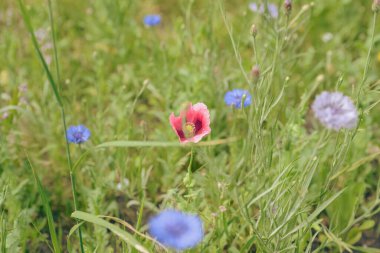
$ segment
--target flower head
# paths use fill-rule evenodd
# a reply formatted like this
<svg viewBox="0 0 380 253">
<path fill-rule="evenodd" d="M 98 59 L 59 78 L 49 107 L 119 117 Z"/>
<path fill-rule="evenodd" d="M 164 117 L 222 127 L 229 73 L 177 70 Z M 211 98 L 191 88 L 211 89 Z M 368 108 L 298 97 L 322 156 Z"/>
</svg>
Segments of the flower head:
<svg viewBox="0 0 380 253">
<path fill-rule="evenodd" d="M 378 12 L 380 9 L 380 0 L 374 0 L 372 5 L 372 9 L 374 12 Z"/>
<path fill-rule="evenodd" d="M 247 90 L 239 89 L 235 89 L 231 91 L 228 91 L 225 95 L 224 99 L 225 103 L 229 106 L 233 106 L 236 108 L 241 108 L 242 103 L 245 108 L 251 104 L 251 96 Z"/>
<path fill-rule="evenodd" d="M 260 75 L 260 69 L 258 65 L 254 65 L 251 70 L 252 77 L 256 80 L 259 79 Z"/>
<path fill-rule="evenodd" d="M 67 130 L 67 140 L 72 143 L 79 144 L 86 142 L 89 138 L 91 134 L 89 130 L 85 126 L 81 125 L 77 125 L 79 126 L 70 126 Z"/>
<path fill-rule="evenodd" d="M 177 250 L 183 250 L 194 247 L 199 243 L 200 243 L 204 235 L 202 220 L 200 219 L 198 215 L 194 215 L 186 213 L 171 209 L 168 209 L 163 211 L 149 221 L 149 232 L 154 238 L 165 246 L 173 248 Z"/>
<path fill-rule="evenodd" d="M 249 6 L 250 10 L 254 12 L 260 13 L 264 13 L 264 5 L 260 4 L 262 5 L 258 6 L 257 3 L 253 3 L 255 2 L 249 4 Z"/>
<path fill-rule="evenodd" d="M 206 105 L 202 103 L 198 103 L 194 105 L 190 104 L 189 105 L 186 110 L 177 117 L 172 113 L 169 118 L 171 126 L 177 135 L 179 139 L 182 143 L 192 142 L 197 143 L 205 136 L 211 132 L 210 123 L 210 115 Z"/>
<path fill-rule="evenodd" d="M 337 131 L 343 128 L 347 129 L 351 129 L 356 127 L 358 119 L 358 113 L 356 108 L 351 99 L 339 92 L 328 92 L 324 91 L 316 97 L 312 105 L 312 109 L 315 115 L 324 126 L 329 129 L 333 129 Z"/>
<path fill-rule="evenodd" d="M 267 9 L 269 13 L 272 18 L 278 18 L 279 12 L 278 13 L 278 8 L 275 4 L 269 3 L 265 6 L 264 4 L 258 5 L 257 3 L 253 2 L 249 4 L 249 9 L 254 12 L 256 13 L 263 14 L 265 11 L 265 7 L 267 7 Z"/>
<path fill-rule="evenodd" d="M 146 15 L 144 18 L 144 23 L 145 25 L 150 27 L 155 26 L 159 24 L 160 24 L 161 20 L 161 16 L 157 14 L 153 14 L 149 15 Z"/>
<path fill-rule="evenodd" d="M 290 0 L 285 0 L 284 3 L 284 7 L 287 14 L 289 15 L 292 9 L 292 1 Z"/>
<path fill-rule="evenodd" d="M 278 18 L 279 14 L 278 7 L 274 4 L 269 3 L 267 7 L 268 7 L 269 14 L 270 14 L 272 18 Z"/>
</svg>

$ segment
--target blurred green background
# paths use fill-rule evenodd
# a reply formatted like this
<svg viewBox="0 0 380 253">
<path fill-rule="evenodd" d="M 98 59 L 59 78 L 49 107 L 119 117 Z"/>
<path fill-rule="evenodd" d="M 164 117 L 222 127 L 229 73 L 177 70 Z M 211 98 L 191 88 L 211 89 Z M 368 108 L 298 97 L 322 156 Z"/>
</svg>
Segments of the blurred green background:
<svg viewBox="0 0 380 253">
<path fill-rule="evenodd" d="M 284 12 L 282 1 L 272 1 L 281 9 L 279 18 L 252 12 L 247 1 L 164 0 L 160 1 L 114 0 L 53 1 L 53 8 L 60 75 L 57 79 L 47 1 L 25 0 L 25 4 L 43 54 L 56 78 L 67 116 L 68 125 L 84 124 L 92 131 L 90 142 L 80 146 L 70 145 L 73 160 L 78 161 L 83 153 L 88 152 L 75 171 L 79 205 L 78 209 L 93 214 L 120 217 L 141 232 L 146 233 L 146 222 L 151 215 L 168 206 L 200 214 L 205 224 L 206 236 L 202 244 L 190 252 L 380 252 L 380 190 L 379 159 L 380 151 L 379 76 L 380 58 L 378 24 L 375 33 L 368 74 L 361 99 L 357 101 L 358 85 L 362 78 L 371 41 L 372 1 L 293 1 L 293 10 L 288 18 Z M 41 200 L 31 170 L 25 163 L 27 153 L 48 195 L 59 239 L 65 252 L 79 252 L 79 241 L 75 234 L 68 239 L 67 235 L 76 222 L 70 216 L 74 209 L 65 149 L 65 141 L 60 111 L 43 68 L 34 49 L 17 1 L 0 1 L 0 177 L 1 249 L 10 252 L 50 252 L 50 236 Z M 235 137 L 235 141 L 213 146 L 195 146 L 191 187 L 184 181 L 191 152 L 189 147 L 151 147 L 94 149 L 96 145 L 113 140 L 178 141 L 167 120 L 172 111 L 177 115 L 186 102 L 206 103 L 211 113 L 211 134 L 206 140 L 220 140 Z M 354 100 L 361 114 L 361 121 L 357 131 L 329 132 L 318 124 L 310 110 L 310 105 L 316 94 L 324 90 L 339 90 Z M 130 246 L 105 229 L 86 223 L 83 227 L 83 238 L 86 252 L 133 252 Z M 255 102 L 246 110 L 228 109 L 223 100 L 225 92 L 235 88 L 249 89 Z M 144 27 L 143 16 L 153 13 L 161 14 L 162 23 L 155 27 Z M 163 251 L 148 240 L 135 235 L 152 252 Z M 253 23 L 258 29 L 256 40 L 257 62 L 250 30 Z M 260 80 L 252 80 L 250 70 L 256 63 L 260 68 Z M 143 218 L 140 225 L 137 221 L 139 214 Z"/>
</svg>

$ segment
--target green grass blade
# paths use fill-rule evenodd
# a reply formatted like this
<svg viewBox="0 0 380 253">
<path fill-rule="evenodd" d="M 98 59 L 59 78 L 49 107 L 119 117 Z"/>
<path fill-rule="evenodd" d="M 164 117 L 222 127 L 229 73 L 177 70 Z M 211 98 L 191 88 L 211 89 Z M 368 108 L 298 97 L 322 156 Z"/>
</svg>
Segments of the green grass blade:
<svg viewBox="0 0 380 253">
<path fill-rule="evenodd" d="M 99 145 L 94 148 L 98 148 L 117 147 L 183 147 L 204 146 L 213 146 L 225 144 L 236 141 L 238 139 L 234 138 L 227 138 L 229 139 L 224 139 L 209 141 L 202 142 L 195 144 L 183 144 L 179 142 L 171 142 L 149 141 L 116 141 L 106 142 Z"/>
<path fill-rule="evenodd" d="M 6 221 L 4 211 L 1 216 L 1 231 L 0 229 L 1 237 L 1 244 L 0 246 L 1 252 L 6 253 L 6 240 L 7 236 L 6 225 Z"/>
<path fill-rule="evenodd" d="M 61 252 L 60 246 L 54 225 L 54 221 L 51 210 L 48 198 L 46 194 L 39 178 L 29 160 L 28 158 L 27 161 L 27 166 L 32 170 L 35 181 L 38 188 L 39 193 L 42 200 L 43 206 L 47 220 L 51 239 L 53 245 L 54 251 L 58 253 Z"/>
<path fill-rule="evenodd" d="M 367 247 L 366 247 L 355 246 L 351 248 L 359 252 L 368 253 L 380 253 L 380 249 L 373 248 Z"/>
<path fill-rule="evenodd" d="M 56 78 L 58 85 L 60 84 L 60 71 L 59 67 L 58 54 L 56 42 L 56 35 L 54 23 L 54 18 L 53 13 L 51 0 L 48 0 L 49 14 L 51 30 L 53 45 L 54 53 L 54 57 L 56 73 Z M 57 86 L 59 87 L 57 88 L 61 88 L 61 86 Z"/>
<path fill-rule="evenodd" d="M 50 84 L 52 88 L 57 101 L 60 106 L 64 105 L 63 104 L 53 77 L 51 73 L 44 57 L 40 49 L 38 42 L 34 33 L 34 30 L 32 25 L 28 14 L 24 4 L 22 0 L 18 0 L 21 11 L 22 17 L 23 15 L 24 22 L 31 36 L 32 42 L 35 49 L 46 73 Z"/>
<path fill-rule="evenodd" d="M 142 245 L 130 234 L 123 230 L 117 226 L 110 223 L 105 220 L 98 217 L 92 214 L 87 213 L 79 211 L 74 211 L 76 212 L 72 213 L 71 217 L 88 222 L 92 223 L 94 224 L 108 229 L 123 240 L 124 241 L 133 247 L 137 250 L 142 253 L 149 253 L 149 251 Z"/>
<path fill-rule="evenodd" d="M 66 151 L 70 173 L 72 185 L 74 203 L 75 211 L 78 205 L 77 200 L 74 182 L 72 172 L 72 164 L 70 152 L 69 144 L 67 140 L 67 133 L 66 118 L 63 104 L 59 93 L 58 88 L 51 73 L 44 57 L 41 51 L 32 26 L 28 13 L 22 0 L 18 0 L 22 15 L 26 26 L 32 38 L 32 42 L 45 71 L 47 75 L 50 84 L 53 90 L 54 95 L 59 105 L 61 111 L 62 119 L 66 142 Z M 53 35 L 54 49 L 54 55 L 56 62 L 56 66 L 58 66 L 58 59 L 55 40 L 54 24 L 53 21 L 51 4 L 49 0 L 49 10 L 51 27 Z M 79 238 L 80 242 L 81 252 L 84 253 L 82 234 L 79 227 L 78 233 L 79 231 Z M 59 78 L 59 67 L 56 68 L 57 74 L 57 78 Z"/>
<path fill-rule="evenodd" d="M 294 233 L 298 231 L 309 224 L 324 210 L 337 198 L 347 189 L 345 188 L 336 193 L 334 195 L 317 207 L 315 211 L 311 214 L 309 216 L 306 220 L 297 226 L 287 234 L 283 237 L 283 239 Z"/>
</svg>

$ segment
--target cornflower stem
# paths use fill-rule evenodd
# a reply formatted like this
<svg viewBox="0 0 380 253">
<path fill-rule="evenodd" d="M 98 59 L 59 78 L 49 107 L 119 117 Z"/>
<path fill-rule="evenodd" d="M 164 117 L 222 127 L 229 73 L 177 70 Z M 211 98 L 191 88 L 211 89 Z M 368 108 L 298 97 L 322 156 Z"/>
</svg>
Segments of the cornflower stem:
<svg viewBox="0 0 380 253">
<path fill-rule="evenodd" d="M 230 38 L 231 42 L 235 55 L 235 57 L 239 65 L 241 71 L 245 79 L 249 86 L 250 87 L 252 87 L 252 83 L 249 79 L 245 69 L 244 68 L 242 63 L 242 59 L 234 40 L 231 26 L 228 24 L 227 19 L 221 0 L 218 1 L 219 4 L 219 8 L 225 25 Z"/>
<path fill-rule="evenodd" d="M 66 148 L 66 153 L 69 169 L 72 192 L 73 198 L 74 210 L 77 211 L 78 207 L 77 194 L 76 190 L 75 175 L 73 170 L 73 166 L 70 149 L 69 143 L 67 137 L 67 128 L 66 117 L 65 112 L 60 93 L 61 89 L 60 80 L 60 74 L 58 56 L 57 52 L 56 39 L 55 31 L 54 26 L 54 21 L 52 9 L 51 0 L 48 0 L 49 13 L 50 19 L 50 23 L 52 31 L 53 46 L 54 50 L 54 55 L 56 70 L 56 74 L 58 89 L 55 86 L 54 78 L 50 77 L 52 86 L 55 91 L 56 98 L 61 111 L 61 115 L 65 138 Z M 84 253 L 83 241 L 81 227 L 79 227 L 78 230 L 81 252 Z M 50 71 L 45 62 L 45 69 L 47 74 L 51 76 Z M 45 61 L 42 56 L 42 61 Z M 78 225 L 78 221 L 77 222 Z"/>
<path fill-rule="evenodd" d="M 35 35 L 34 30 L 29 17 L 28 12 L 22 0 L 18 0 L 22 16 L 23 16 L 24 22 L 30 34 L 33 45 L 38 56 L 41 62 L 46 74 L 61 113 L 61 117 L 64 129 L 64 133 L 66 141 L 66 154 L 68 162 L 70 174 L 71 183 L 74 205 L 75 210 L 77 210 L 77 198 L 75 186 L 75 180 L 72 163 L 70 152 L 69 145 L 67 138 L 67 132 L 66 119 L 63 102 L 61 97 L 59 88 L 57 87 L 57 83 L 60 80 L 55 80 L 45 59 L 41 51 L 39 44 Z M 80 226 L 78 230 L 79 235 L 81 252 L 84 253 L 84 250 L 81 229 Z M 48 0 L 49 8 L 50 21 L 53 31 L 53 15 L 51 6 Z M 54 48 L 55 59 L 58 63 L 57 51 L 55 42 L 53 44 Z M 53 40 L 55 40 L 55 36 L 53 34 Z M 59 72 L 59 67 L 55 69 Z M 59 78 L 59 73 L 57 73 L 57 78 Z"/>
<path fill-rule="evenodd" d="M 365 66 L 362 79 L 359 86 L 359 90 L 357 96 L 357 104 L 361 103 L 360 102 L 361 95 L 364 84 L 367 78 L 368 71 L 370 62 L 370 59 L 373 47 L 374 41 L 375 29 L 376 27 L 377 13 L 378 12 L 374 11 L 373 18 L 373 22 L 372 24 L 370 45 L 368 52 Z"/>
<path fill-rule="evenodd" d="M 65 140 L 66 144 L 66 154 L 69 168 L 70 172 L 70 178 L 72 191 L 74 206 L 74 210 L 77 211 L 78 207 L 77 194 L 76 189 L 75 178 L 71 156 L 70 148 L 69 143 L 67 137 L 67 128 L 65 112 L 63 105 L 64 104 L 59 103 L 61 111 L 62 121 L 64 129 Z M 78 230 L 80 244 L 81 252 L 84 253 L 83 241 L 81 227 L 79 227 Z M 78 225 L 78 220 L 77 223 Z"/>
</svg>

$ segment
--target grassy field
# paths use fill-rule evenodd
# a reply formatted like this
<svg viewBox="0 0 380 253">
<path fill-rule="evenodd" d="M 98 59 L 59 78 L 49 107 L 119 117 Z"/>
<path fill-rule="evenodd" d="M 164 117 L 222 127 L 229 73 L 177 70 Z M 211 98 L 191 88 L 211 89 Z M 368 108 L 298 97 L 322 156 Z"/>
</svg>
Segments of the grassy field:
<svg viewBox="0 0 380 253">
<path fill-rule="evenodd" d="M 291 11 L 286 9 L 283 1 L 273 0 L 278 9 L 278 15 L 270 8 L 259 9 L 270 4 L 267 0 L 257 1 L 256 10 L 250 1 L 207 0 L 164 0 L 160 1 L 116 0 L 17 0 L 0 0 L 0 252 L 180 252 L 149 232 L 151 218 L 169 208 L 197 215 L 203 222 L 202 241 L 184 252 L 277 252 L 380 252 L 380 81 L 380 20 L 370 0 L 315 1 L 293 0 Z M 347 96 L 357 110 L 355 127 L 329 129 L 311 108 L 315 99 L 323 91 L 338 91 Z M 211 132 L 197 143 L 180 143 L 169 122 L 170 113 L 178 115 L 190 104 L 204 103 L 209 109 Z M 235 89 L 244 89 L 251 94 L 251 103 L 243 108 L 225 105 L 225 93 Z M 65 132 L 71 125 L 85 125 L 91 133 L 88 141 L 78 144 L 66 142 Z M 143 19 L 148 14 L 160 14 L 161 21 L 149 26 Z"/>
</svg>

